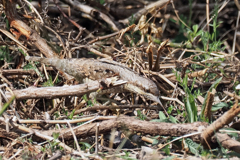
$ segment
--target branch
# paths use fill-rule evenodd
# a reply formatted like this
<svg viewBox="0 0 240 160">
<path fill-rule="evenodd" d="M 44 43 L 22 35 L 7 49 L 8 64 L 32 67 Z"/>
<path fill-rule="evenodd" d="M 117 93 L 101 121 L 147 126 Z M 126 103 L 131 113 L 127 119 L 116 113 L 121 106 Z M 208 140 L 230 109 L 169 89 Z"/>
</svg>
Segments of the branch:
<svg viewBox="0 0 240 160">
<path fill-rule="evenodd" d="M 35 88 L 31 87 L 24 89 L 18 90 L 14 90 L 13 93 L 16 97 L 17 100 L 29 99 L 44 98 L 50 99 L 55 98 L 70 96 L 80 96 L 88 93 L 93 92 L 101 88 L 102 87 L 102 83 L 107 83 L 103 81 L 99 82 L 97 81 L 93 81 L 88 83 L 83 84 L 70 86 L 54 87 L 49 87 Z M 113 83 L 113 87 L 118 86 L 126 83 L 126 81 L 117 81 Z M 8 98 L 9 98 L 13 95 L 9 92 L 6 92 L 7 99 Z M 111 87 L 106 87 L 109 88 Z"/>
<path fill-rule="evenodd" d="M 168 0 L 159 0 L 159 1 L 152 3 L 146 6 L 142 9 L 138 11 L 138 12 L 123 20 L 118 21 L 126 25 L 129 24 L 130 20 L 132 20 L 132 19 L 136 21 L 136 20 L 140 19 L 140 17 L 148 12 L 153 8 L 156 8 L 161 7 L 170 1 Z"/>
<path fill-rule="evenodd" d="M 119 31 L 118 27 L 114 24 L 114 23 L 108 16 L 101 12 L 87 5 L 81 4 L 81 3 L 77 1 L 67 0 L 61 0 L 61 1 L 66 3 L 75 9 L 85 13 L 89 15 L 94 18 L 98 19 L 101 18 L 101 20 L 105 21 L 110 27 L 111 25 L 111 29 L 115 31 Z"/>
<path fill-rule="evenodd" d="M 240 107 L 238 105 L 238 101 L 236 101 L 233 107 L 229 110 L 222 116 L 215 121 L 209 126 L 207 128 L 202 134 L 201 137 L 201 142 L 206 148 L 208 145 L 208 148 L 210 143 L 211 145 L 211 139 L 214 134 L 220 129 L 231 122 L 234 118 L 235 117 L 240 113 Z"/>
<path fill-rule="evenodd" d="M 95 135 L 96 130 L 95 130 L 97 123 L 99 123 L 99 134 L 108 133 L 114 128 L 119 129 L 123 128 L 127 128 L 136 132 L 140 132 L 146 134 L 165 136 L 174 136 L 176 137 L 195 132 L 200 131 L 208 126 L 208 124 L 204 122 L 198 122 L 186 124 L 178 124 L 158 122 L 151 122 L 139 120 L 134 117 L 130 117 L 122 115 L 118 117 L 119 118 L 104 121 L 95 123 L 87 124 L 77 128 L 74 131 L 76 136 L 81 138 Z M 71 132 L 69 132 L 69 129 L 63 129 L 62 132 L 64 140 L 68 140 L 73 138 Z M 49 131 L 44 131 L 41 133 L 48 135 L 52 135 L 53 132 L 60 132 L 56 130 L 47 130 Z M 197 136 L 194 137 L 195 141 L 199 141 L 201 137 Z"/>
</svg>

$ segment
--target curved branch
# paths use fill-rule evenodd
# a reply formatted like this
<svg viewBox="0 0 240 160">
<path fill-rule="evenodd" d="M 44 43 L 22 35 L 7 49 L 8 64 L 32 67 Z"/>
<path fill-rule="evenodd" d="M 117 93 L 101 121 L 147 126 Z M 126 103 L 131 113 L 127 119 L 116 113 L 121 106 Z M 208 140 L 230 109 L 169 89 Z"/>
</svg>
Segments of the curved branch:
<svg viewBox="0 0 240 160">
<path fill-rule="evenodd" d="M 77 1 L 67 0 L 60 0 L 65 3 L 66 3 L 75 9 L 85 13 L 91 16 L 96 19 L 101 18 L 101 20 L 105 21 L 110 27 L 111 25 L 111 29 L 115 31 L 119 31 L 118 27 L 117 27 L 111 19 L 105 14 L 87 5 L 81 4 L 81 3 Z"/>
</svg>

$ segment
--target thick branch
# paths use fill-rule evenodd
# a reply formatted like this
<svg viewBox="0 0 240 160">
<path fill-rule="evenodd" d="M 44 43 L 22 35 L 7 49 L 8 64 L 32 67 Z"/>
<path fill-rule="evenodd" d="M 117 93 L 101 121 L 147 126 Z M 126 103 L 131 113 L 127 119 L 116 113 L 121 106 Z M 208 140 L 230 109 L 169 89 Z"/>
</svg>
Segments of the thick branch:
<svg viewBox="0 0 240 160">
<path fill-rule="evenodd" d="M 240 107 L 238 105 L 238 101 L 236 101 L 233 107 L 222 116 L 211 124 L 202 134 L 201 137 L 202 137 L 201 142 L 205 147 L 209 146 L 210 143 L 211 145 L 211 138 L 218 130 L 222 128 L 226 125 L 230 123 L 234 118 L 235 117 L 240 113 Z"/>
<path fill-rule="evenodd" d="M 199 131 L 203 129 L 205 129 L 208 124 L 203 122 L 197 122 L 189 124 L 177 124 L 157 122 L 151 122 L 139 120 L 134 117 L 130 117 L 121 115 L 118 118 L 99 122 L 99 134 L 108 133 L 114 128 L 119 129 L 124 128 L 132 130 L 136 132 L 140 132 L 146 134 L 156 135 L 167 136 L 180 136 L 191 133 Z M 91 124 L 87 124 L 80 127 L 74 130 L 77 137 L 81 137 L 81 138 L 95 135 L 97 123 L 93 123 Z M 72 139 L 72 133 L 67 131 L 69 131 L 69 129 L 65 129 L 60 133 L 64 133 L 62 137 L 66 140 Z M 54 132 L 59 132 L 59 130 L 50 130 L 48 131 L 44 131 L 43 134 L 51 135 Z M 194 137 L 195 141 L 199 141 L 199 137 Z"/>
<path fill-rule="evenodd" d="M 240 153 L 240 142 L 237 141 L 228 136 L 227 134 L 217 133 L 215 136 L 222 146 L 227 149 L 231 150 L 235 152 Z"/>
<path fill-rule="evenodd" d="M 14 90 L 13 93 L 16 97 L 17 100 L 29 99 L 42 98 L 46 98 L 50 99 L 55 98 L 70 96 L 79 96 L 83 95 L 87 93 L 93 92 L 97 90 L 101 87 L 102 82 L 94 81 L 88 83 L 77 85 L 71 86 L 53 87 L 49 87 L 35 88 L 31 87 L 24 89 L 18 90 Z M 12 96 L 10 92 L 6 92 L 7 99 L 8 98 L 10 98 Z M 127 82 L 126 81 L 116 85 L 114 86 L 117 86 Z"/>
</svg>

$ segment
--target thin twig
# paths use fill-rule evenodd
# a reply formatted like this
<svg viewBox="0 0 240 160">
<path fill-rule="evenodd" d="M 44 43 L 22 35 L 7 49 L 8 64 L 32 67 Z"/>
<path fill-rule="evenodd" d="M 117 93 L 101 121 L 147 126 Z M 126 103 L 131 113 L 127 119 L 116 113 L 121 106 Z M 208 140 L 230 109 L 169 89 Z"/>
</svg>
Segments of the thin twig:
<svg viewBox="0 0 240 160">
<path fill-rule="evenodd" d="M 235 52 L 235 51 L 236 37 L 238 25 L 239 25 L 240 11 L 239 9 L 238 14 L 238 15 L 236 23 L 235 31 L 233 41 L 232 51 L 231 56 L 232 54 L 231 58 L 231 62 L 233 60 L 233 56 Z"/>
</svg>

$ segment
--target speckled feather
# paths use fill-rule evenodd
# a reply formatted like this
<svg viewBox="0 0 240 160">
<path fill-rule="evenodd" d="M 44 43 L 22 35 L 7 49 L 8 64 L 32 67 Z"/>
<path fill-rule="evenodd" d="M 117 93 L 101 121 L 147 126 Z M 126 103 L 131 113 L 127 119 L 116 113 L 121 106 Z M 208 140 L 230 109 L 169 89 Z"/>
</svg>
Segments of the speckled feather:
<svg viewBox="0 0 240 160">
<path fill-rule="evenodd" d="M 114 61 L 111 61 L 102 59 L 98 60 L 94 59 L 87 59 L 83 58 L 79 59 L 63 59 L 49 58 L 31 57 L 27 56 L 26 59 L 32 61 L 36 61 L 49 65 L 53 66 L 57 69 L 69 74 L 73 76 L 81 83 L 84 78 L 88 78 L 94 80 L 100 79 L 104 77 L 110 77 L 116 75 L 117 75 L 122 79 L 128 81 L 128 85 L 125 88 L 136 93 L 141 92 L 140 90 L 146 91 L 142 94 L 144 95 L 151 99 L 158 102 L 161 104 L 159 100 L 157 100 L 159 95 L 159 91 L 155 83 L 151 80 L 147 78 L 140 76 L 140 75 L 124 65 Z M 155 96 L 158 96 L 153 98 L 151 98 L 151 94 Z M 135 88 L 133 86 L 137 86 L 139 89 Z M 145 92 L 150 92 L 150 94 Z"/>
</svg>

